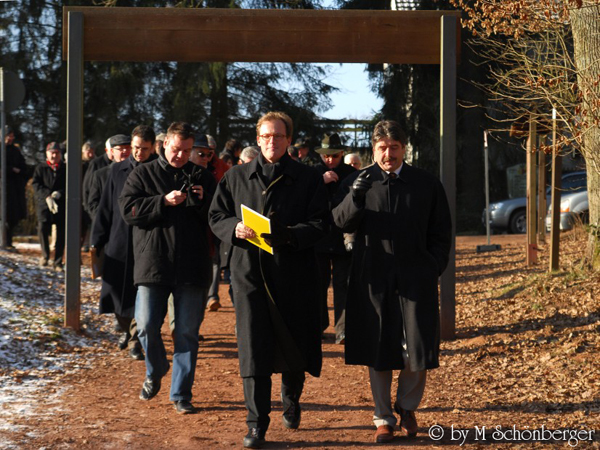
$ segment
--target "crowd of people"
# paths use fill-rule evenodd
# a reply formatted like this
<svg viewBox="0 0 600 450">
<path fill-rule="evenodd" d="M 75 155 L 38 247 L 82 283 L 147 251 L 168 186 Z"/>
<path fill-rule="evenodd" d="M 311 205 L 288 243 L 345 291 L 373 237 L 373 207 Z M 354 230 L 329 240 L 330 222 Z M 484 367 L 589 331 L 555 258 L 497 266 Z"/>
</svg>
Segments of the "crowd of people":
<svg viewBox="0 0 600 450">
<path fill-rule="evenodd" d="M 419 431 L 415 414 L 425 390 L 427 371 L 439 367 L 439 324 L 438 279 L 448 263 L 451 241 L 450 212 L 442 184 L 437 178 L 404 162 L 407 140 L 398 122 L 380 121 L 374 128 L 372 140 L 372 164 L 364 168 L 359 154 L 349 152 L 337 132 L 324 135 L 318 147 L 312 150 L 308 139 L 298 138 L 292 146 L 293 121 L 286 113 L 268 112 L 256 124 L 257 146 L 245 146 L 231 138 L 218 156 L 216 139 L 178 121 L 158 136 L 148 125 L 137 126 L 129 135 L 119 134 L 107 139 L 103 155 L 95 158 L 90 144 L 83 144 L 83 246 L 101 266 L 100 313 L 114 315 L 119 334 L 118 344 L 132 359 L 145 361 L 146 371 L 139 397 L 147 402 L 160 393 L 162 378 L 171 370 L 170 400 L 179 414 L 193 413 L 192 394 L 204 311 L 218 311 L 222 304 L 218 289 L 221 276 L 228 281 L 230 300 L 234 303 L 239 361 L 248 426 L 243 442 L 245 448 L 262 448 L 270 422 L 272 374 L 281 373 L 282 424 L 288 429 L 299 428 L 302 415 L 301 398 L 307 373 L 318 378 L 322 367 L 322 337 L 329 324 L 327 293 L 332 284 L 336 344 L 345 346 L 346 363 L 368 366 L 374 405 L 375 443 L 392 442 L 397 423 L 402 433 L 412 438 Z M 33 176 L 42 253 L 40 265 L 50 264 L 49 234 L 53 225 L 57 226 L 53 266 L 61 270 L 64 243 L 65 171 L 60 145 L 52 141 L 46 148 L 46 161 L 36 167 Z M 260 233 L 246 224 L 241 210 L 249 208 L 269 220 L 269 229 Z M 172 369 L 160 331 L 167 316 L 173 340 Z M 8 168 L 13 180 L 25 169 L 11 147 Z M 23 214 L 13 205 L 7 228 L 11 231 Z M 394 370 L 399 371 L 397 392 L 391 393 Z"/>
</svg>

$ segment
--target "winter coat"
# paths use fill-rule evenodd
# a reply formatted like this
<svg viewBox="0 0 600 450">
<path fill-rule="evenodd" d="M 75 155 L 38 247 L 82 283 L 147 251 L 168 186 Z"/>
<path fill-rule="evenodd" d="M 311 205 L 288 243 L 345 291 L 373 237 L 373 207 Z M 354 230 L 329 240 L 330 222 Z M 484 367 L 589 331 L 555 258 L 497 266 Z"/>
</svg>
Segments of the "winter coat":
<svg viewBox="0 0 600 450">
<path fill-rule="evenodd" d="M 119 199 L 120 210 L 126 223 L 133 226 L 134 274 L 135 285 L 150 284 L 173 286 L 181 284 L 191 284 L 208 288 L 212 278 L 212 266 L 207 237 L 207 213 L 216 185 L 215 179 L 206 169 L 189 162 L 179 169 L 172 167 L 164 157 L 160 155 L 158 159 L 135 168 L 128 177 Z M 187 185 L 187 200 L 176 206 L 164 206 L 164 196 L 175 190 L 179 190 Z M 202 185 L 204 192 L 203 200 L 191 192 L 191 185 Z"/>
<path fill-rule="evenodd" d="M 318 377 L 322 363 L 320 315 L 318 291 L 318 275 L 314 246 L 327 232 L 328 212 L 327 196 L 322 179 L 316 170 L 296 162 L 286 154 L 281 158 L 282 172 L 267 187 L 259 175 L 263 171 L 258 158 L 246 164 L 232 167 L 221 180 L 210 208 L 210 225 L 216 237 L 233 246 L 230 258 L 231 280 L 235 302 L 239 359 L 241 376 L 268 376 L 275 372 L 302 370 Z M 273 255 L 259 249 L 248 241 L 235 238 L 235 227 L 242 220 L 241 209 L 242 204 L 266 216 L 275 213 L 275 219 L 290 229 L 294 237 L 294 244 L 276 248 Z"/>
<path fill-rule="evenodd" d="M 89 190 L 87 195 L 86 210 L 93 222 L 97 213 L 106 182 L 113 164 L 102 167 L 92 173 L 90 177 Z"/>
<path fill-rule="evenodd" d="M 27 205 L 25 192 L 28 179 L 31 173 L 19 148 L 15 144 L 5 145 L 7 166 L 7 222 L 13 226 L 23 219 L 27 216 Z M 17 173 L 12 169 L 18 169 Z"/>
<path fill-rule="evenodd" d="M 48 222 L 57 223 L 65 220 L 66 190 L 66 166 L 62 161 L 55 171 L 45 162 L 37 165 L 34 171 L 32 182 L 36 201 L 36 209 L 37 217 L 39 222 Z M 60 198 L 55 199 L 58 205 L 58 214 L 51 213 L 46 202 L 46 198 L 56 191 L 60 192 Z"/>
<path fill-rule="evenodd" d="M 451 224 L 449 208 L 443 187 L 438 179 L 426 172 L 404 163 L 398 178 L 393 181 L 375 164 L 365 169 L 373 183 L 366 195 L 365 207 L 357 207 L 350 191 L 352 183 L 359 173 L 352 175 L 346 179 L 337 200 L 342 202 L 332 211 L 335 222 L 344 232 L 356 232 L 346 310 L 346 363 L 364 365 L 380 370 L 403 369 L 401 339 L 405 334 L 412 371 L 439 367 L 439 325 L 438 278 L 447 265 L 451 243 Z"/>
<path fill-rule="evenodd" d="M 109 159 L 106 153 L 93 159 L 89 163 L 87 169 L 83 178 L 82 187 L 82 204 L 85 211 L 87 212 L 88 208 L 87 203 L 92 183 L 94 173 L 98 170 L 111 164 L 112 164 L 112 160 Z"/>
<path fill-rule="evenodd" d="M 316 251 L 319 253 L 327 253 L 341 255 L 347 255 L 348 253 L 345 248 L 343 238 L 343 234 L 337 226 L 332 225 L 327 236 L 316 245 Z M 344 179 L 348 176 L 356 172 L 355 168 L 340 161 L 340 164 L 332 170 L 338 175 L 338 181 L 325 184 L 326 189 L 328 194 L 328 198 L 330 202 L 330 207 L 332 207 L 332 202 Z M 326 165 L 321 162 L 318 166 L 315 167 L 321 175 L 330 170 Z"/>
<path fill-rule="evenodd" d="M 114 312 L 122 317 L 134 317 L 136 290 L 133 279 L 133 270 L 134 264 L 132 240 L 132 227 L 125 222 L 119 208 L 118 199 L 129 175 L 139 163 L 131 156 L 123 161 L 106 167 L 109 171 L 91 232 L 90 243 L 93 247 L 104 251 L 104 261 L 100 299 L 100 313 L 102 314 Z M 150 162 L 153 158 L 145 162 Z"/>
</svg>

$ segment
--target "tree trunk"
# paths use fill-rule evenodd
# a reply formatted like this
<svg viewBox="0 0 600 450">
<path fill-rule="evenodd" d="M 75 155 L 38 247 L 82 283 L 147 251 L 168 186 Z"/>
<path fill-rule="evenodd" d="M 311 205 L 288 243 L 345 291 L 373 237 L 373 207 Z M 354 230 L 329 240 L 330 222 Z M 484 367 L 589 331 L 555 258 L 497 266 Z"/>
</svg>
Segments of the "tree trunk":
<svg viewBox="0 0 600 450">
<path fill-rule="evenodd" d="M 600 269 L 600 247 L 599 243 L 600 229 L 600 110 L 599 102 L 600 98 L 600 86 L 598 82 L 600 75 L 600 6 L 584 0 L 584 6 L 571 12 L 571 23 L 574 41 L 574 50 L 575 64 L 578 70 L 578 81 L 579 89 L 582 94 L 582 110 L 581 115 L 584 119 L 583 138 L 581 149 L 586 162 L 588 177 L 588 188 L 590 231 L 588 254 L 591 263 L 595 269 Z"/>
</svg>

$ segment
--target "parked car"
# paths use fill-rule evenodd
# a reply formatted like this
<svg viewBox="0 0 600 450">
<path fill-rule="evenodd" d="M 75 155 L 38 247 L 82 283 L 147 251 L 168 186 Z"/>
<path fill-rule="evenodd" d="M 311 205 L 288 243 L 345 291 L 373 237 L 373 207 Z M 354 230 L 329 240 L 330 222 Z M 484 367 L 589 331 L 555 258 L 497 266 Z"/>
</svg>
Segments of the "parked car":
<svg viewBox="0 0 600 450">
<path fill-rule="evenodd" d="M 526 232 L 526 197 L 520 197 L 496 202 L 490 204 L 490 227 L 496 231 L 507 231 L 514 234 L 522 234 Z M 562 195 L 574 192 L 580 192 L 587 189 L 587 173 L 584 171 L 563 174 L 561 183 Z M 547 198 L 547 205 L 550 201 L 550 187 L 546 190 Z M 482 218 L 483 225 L 485 226 L 486 212 L 484 207 Z"/>
<path fill-rule="evenodd" d="M 572 229 L 577 222 L 587 222 L 589 215 L 589 209 L 588 194 L 587 190 L 561 195 L 560 212 L 560 230 L 564 231 Z M 550 232 L 551 224 L 551 208 L 548 208 L 548 214 L 545 220 L 546 226 L 546 230 Z"/>
</svg>

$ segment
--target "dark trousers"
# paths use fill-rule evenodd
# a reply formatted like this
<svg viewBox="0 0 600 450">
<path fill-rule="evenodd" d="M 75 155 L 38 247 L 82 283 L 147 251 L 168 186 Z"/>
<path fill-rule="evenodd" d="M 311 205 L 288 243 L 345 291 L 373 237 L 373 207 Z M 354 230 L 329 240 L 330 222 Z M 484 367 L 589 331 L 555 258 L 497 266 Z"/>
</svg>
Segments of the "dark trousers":
<svg viewBox="0 0 600 450">
<path fill-rule="evenodd" d="M 51 235 L 53 222 L 49 221 L 42 222 L 38 222 L 38 236 L 41 248 L 41 252 L 42 256 L 45 260 L 49 260 L 50 256 L 50 251 L 49 236 Z M 65 221 L 58 221 L 57 223 L 55 248 L 54 265 L 61 265 L 64 252 L 65 238 Z"/>
<path fill-rule="evenodd" d="M 317 253 L 320 283 L 320 291 L 322 327 L 323 332 L 327 328 L 329 321 L 327 309 L 327 294 L 330 283 L 333 284 L 334 314 L 334 323 L 335 333 L 337 338 L 345 334 L 345 312 L 348 289 L 348 279 L 351 262 L 351 254 L 340 255 L 331 253 Z"/>
<path fill-rule="evenodd" d="M 271 387 L 272 385 L 271 376 L 259 376 L 255 377 L 243 377 L 243 384 L 245 404 L 248 412 L 246 420 L 248 428 L 258 428 L 267 431 L 270 421 L 269 415 L 271 410 Z M 281 395 L 283 406 L 283 411 L 286 411 L 290 404 L 299 402 L 303 388 L 306 374 L 302 371 L 291 371 L 282 373 Z"/>
<path fill-rule="evenodd" d="M 115 313 L 115 318 L 122 330 L 124 330 L 127 334 L 127 345 L 130 350 L 135 347 L 141 348 L 141 343 L 140 343 L 137 331 L 137 324 L 134 318 L 122 316 Z"/>
</svg>

